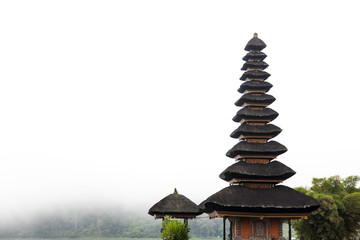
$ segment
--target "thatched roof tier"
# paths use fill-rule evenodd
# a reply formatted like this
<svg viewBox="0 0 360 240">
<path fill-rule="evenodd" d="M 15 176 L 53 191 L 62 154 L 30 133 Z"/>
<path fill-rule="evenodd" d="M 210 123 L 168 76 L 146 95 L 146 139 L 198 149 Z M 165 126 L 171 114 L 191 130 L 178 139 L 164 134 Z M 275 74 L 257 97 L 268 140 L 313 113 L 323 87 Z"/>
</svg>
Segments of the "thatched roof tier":
<svg viewBox="0 0 360 240">
<path fill-rule="evenodd" d="M 272 75 L 270 75 L 270 74 L 265 71 L 258 71 L 254 70 L 256 71 L 248 71 L 244 72 L 242 76 L 241 75 L 240 80 L 244 80 L 244 81 L 248 79 L 260 79 L 265 80 Z"/>
<path fill-rule="evenodd" d="M 283 145 L 275 141 L 271 141 L 264 143 L 250 143 L 245 141 L 241 141 L 232 147 L 226 154 L 227 157 L 233 158 L 237 157 L 239 155 L 252 155 L 257 156 L 262 155 L 277 156 L 286 152 L 287 148 Z M 269 158 L 273 158 L 275 157 L 271 157 Z"/>
<path fill-rule="evenodd" d="M 246 54 L 242 59 L 245 61 L 247 61 L 251 59 L 253 60 L 257 60 L 259 61 L 263 60 L 268 56 L 265 53 L 261 52 L 250 52 Z"/>
<path fill-rule="evenodd" d="M 240 109 L 235 116 L 234 116 L 232 120 L 236 122 L 240 122 L 244 119 L 261 120 L 267 120 L 271 121 L 275 119 L 279 114 L 275 111 L 270 108 L 266 108 L 259 110 L 254 110 L 249 107 L 245 107 L 241 109 Z"/>
<path fill-rule="evenodd" d="M 241 69 L 242 70 L 246 70 L 250 68 L 255 68 L 264 70 L 265 69 L 269 66 L 266 62 L 260 61 L 247 61 L 247 63 L 246 61 Z"/>
<path fill-rule="evenodd" d="M 268 82 L 258 81 L 247 81 L 243 83 L 238 90 L 238 92 L 243 93 L 246 91 L 255 91 L 264 92 L 268 92 L 273 86 L 272 84 Z"/>
<path fill-rule="evenodd" d="M 260 51 L 266 47 L 266 45 L 262 40 L 258 38 L 257 34 L 255 33 L 253 38 L 251 39 L 250 40 L 245 47 L 245 50 L 248 51 L 254 50 L 256 51 Z"/>
<path fill-rule="evenodd" d="M 268 164 L 253 164 L 247 163 L 243 161 L 239 161 L 225 169 L 220 175 L 220 178 L 226 181 L 230 181 L 234 179 L 242 179 L 247 181 L 256 180 L 266 180 L 266 182 L 271 182 L 273 179 L 275 184 L 275 182 L 283 181 L 293 176 L 296 172 L 290 168 L 283 164 L 277 161 L 273 161 Z"/>
<path fill-rule="evenodd" d="M 250 125 L 246 123 L 242 123 L 237 129 L 232 132 L 230 136 L 233 138 L 238 138 L 242 135 L 247 136 L 271 136 L 272 138 L 278 135 L 278 134 L 283 130 L 278 127 L 272 124 L 260 125 Z"/>
<path fill-rule="evenodd" d="M 149 209 L 148 214 L 156 217 L 157 218 L 161 218 L 165 216 L 170 216 L 178 218 L 194 218 L 198 215 L 202 214 L 202 213 L 197 204 L 196 204 L 189 199 L 183 195 L 177 193 L 176 188 L 174 193 L 167 196 L 154 205 Z"/>
<path fill-rule="evenodd" d="M 259 189 L 253 188 L 249 188 L 239 185 L 232 185 L 225 188 L 214 194 L 208 198 L 199 205 L 203 211 L 209 213 L 215 211 L 251 212 L 262 213 L 309 213 L 319 207 L 319 202 L 311 197 L 296 191 L 288 187 L 280 185 L 270 188 L 265 188 Z"/>
<path fill-rule="evenodd" d="M 242 106 L 246 103 L 250 105 L 251 104 L 264 104 L 269 105 L 275 101 L 276 99 L 272 95 L 266 94 L 247 93 L 247 94 L 242 95 L 242 97 L 237 101 L 235 103 L 236 106 Z"/>
</svg>

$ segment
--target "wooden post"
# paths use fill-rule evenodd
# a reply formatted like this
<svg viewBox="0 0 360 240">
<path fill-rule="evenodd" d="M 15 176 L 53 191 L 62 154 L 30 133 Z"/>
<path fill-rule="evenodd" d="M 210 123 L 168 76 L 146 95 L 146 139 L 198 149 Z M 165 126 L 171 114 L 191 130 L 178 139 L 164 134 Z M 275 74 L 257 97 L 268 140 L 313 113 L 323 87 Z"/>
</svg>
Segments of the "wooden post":
<svg viewBox="0 0 360 240">
<path fill-rule="evenodd" d="M 289 240 L 291 240 L 291 219 L 288 220 L 289 230 Z"/>
<path fill-rule="evenodd" d="M 225 227 L 226 223 L 226 219 L 227 218 L 223 217 L 223 240 L 226 240 L 226 225 Z"/>
<path fill-rule="evenodd" d="M 186 218 L 184 218 L 184 222 L 186 227 L 188 227 L 188 232 L 190 232 L 190 228 L 188 224 L 188 219 Z"/>
<path fill-rule="evenodd" d="M 229 218 L 230 226 L 230 240 L 233 240 L 232 235 L 233 237 L 233 222 L 232 220 L 231 222 Z"/>
</svg>

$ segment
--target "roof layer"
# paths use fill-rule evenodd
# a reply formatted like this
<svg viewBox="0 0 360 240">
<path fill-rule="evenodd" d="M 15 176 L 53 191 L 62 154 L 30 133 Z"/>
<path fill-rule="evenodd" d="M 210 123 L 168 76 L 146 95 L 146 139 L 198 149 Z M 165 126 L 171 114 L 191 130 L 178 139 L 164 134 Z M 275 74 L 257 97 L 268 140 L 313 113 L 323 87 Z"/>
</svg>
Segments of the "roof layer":
<svg viewBox="0 0 360 240">
<path fill-rule="evenodd" d="M 245 141 L 241 141 L 232 147 L 225 155 L 231 158 L 234 158 L 239 155 L 249 155 L 247 154 L 254 155 L 276 155 L 276 156 L 286 152 L 287 148 L 283 145 L 275 141 L 270 141 L 266 143 L 250 143 Z"/>
<path fill-rule="evenodd" d="M 265 80 L 272 75 L 270 75 L 270 74 L 265 71 L 248 71 L 244 72 L 242 76 L 241 75 L 240 80 L 253 79 L 261 79 Z"/>
<path fill-rule="evenodd" d="M 241 69 L 242 70 L 247 70 L 249 68 L 258 68 L 262 69 L 262 70 L 267 68 L 269 65 L 266 63 L 262 61 L 248 61 L 247 63 L 246 61 Z"/>
<path fill-rule="evenodd" d="M 319 202 L 311 197 L 296 191 L 288 187 L 281 185 L 266 189 L 259 189 L 249 188 L 239 185 L 232 185 L 227 187 L 212 195 L 200 204 L 200 207 L 203 211 L 208 213 L 214 211 L 230 211 L 268 213 L 274 212 L 279 213 L 294 213 L 303 212 L 308 213 L 319 207 Z"/>
<path fill-rule="evenodd" d="M 236 106 L 241 106 L 245 103 L 250 103 L 265 104 L 269 104 L 273 103 L 276 99 L 272 95 L 266 94 L 259 94 L 247 93 L 249 94 L 245 94 L 237 101 L 235 103 Z"/>
<path fill-rule="evenodd" d="M 226 181 L 229 181 L 233 179 L 259 180 L 279 180 L 283 181 L 289 178 L 295 174 L 295 171 L 283 164 L 277 161 L 273 161 L 268 164 L 250 164 L 243 161 L 240 161 L 230 166 L 226 169 L 220 174 L 220 178 Z"/>
<path fill-rule="evenodd" d="M 273 86 L 272 84 L 268 82 L 258 81 L 247 81 L 243 83 L 238 90 L 238 92 L 243 93 L 246 91 L 252 91 L 257 90 L 266 91 L 266 92 L 270 90 Z"/>
<path fill-rule="evenodd" d="M 261 52 L 251 52 L 247 53 L 242 59 L 245 61 L 248 61 L 250 59 L 259 60 L 263 60 L 268 56 L 265 53 Z"/>
<path fill-rule="evenodd" d="M 269 135 L 273 137 L 277 136 L 277 135 L 283 130 L 278 127 L 272 124 L 260 125 L 250 125 L 246 123 L 242 123 L 237 129 L 232 132 L 230 136 L 233 138 L 238 138 L 242 135 L 253 136 L 265 136 Z"/>
<path fill-rule="evenodd" d="M 269 120 L 271 121 L 275 119 L 279 114 L 275 111 L 270 108 L 265 108 L 261 110 L 252 110 L 252 109 L 248 107 L 243 107 L 245 108 L 240 109 L 237 113 L 233 118 L 233 121 L 238 122 L 239 122 L 244 119 L 248 119 L 265 120 Z"/>
<path fill-rule="evenodd" d="M 254 50 L 259 51 L 260 51 L 266 47 L 266 44 L 254 34 L 254 37 L 251 39 L 250 40 L 245 47 L 245 50 L 248 51 Z"/>
<path fill-rule="evenodd" d="M 190 215 L 188 214 L 199 215 L 202 213 L 199 208 L 197 204 L 196 204 L 186 197 L 180 194 L 176 193 L 173 194 L 170 194 L 151 207 L 148 212 L 148 214 L 153 215 L 157 215 L 155 214 L 174 216 L 179 217 L 181 218 L 182 214 L 184 217 Z"/>
</svg>

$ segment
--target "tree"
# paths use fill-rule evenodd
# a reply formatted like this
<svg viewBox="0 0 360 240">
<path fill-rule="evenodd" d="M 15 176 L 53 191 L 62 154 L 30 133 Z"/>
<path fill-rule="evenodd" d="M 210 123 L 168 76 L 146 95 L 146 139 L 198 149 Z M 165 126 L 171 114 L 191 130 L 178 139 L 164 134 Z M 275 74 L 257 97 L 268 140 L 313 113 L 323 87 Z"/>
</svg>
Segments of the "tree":
<svg viewBox="0 0 360 240">
<path fill-rule="evenodd" d="M 344 197 L 343 202 L 345 209 L 344 213 L 345 227 L 347 231 L 345 231 L 349 234 L 347 235 L 348 239 L 355 239 L 357 238 L 355 237 L 360 235 L 359 233 L 360 227 L 359 228 L 360 222 L 360 192 L 354 192 Z"/>
<path fill-rule="evenodd" d="M 171 240 L 187 240 L 190 238 L 189 233 L 189 229 L 187 223 L 183 222 L 179 220 L 173 219 L 168 216 L 166 216 L 162 224 L 162 239 Z"/>
<path fill-rule="evenodd" d="M 317 240 L 350 240 L 355 239 L 359 235 L 360 227 L 360 188 L 355 187 L 360 180 L 360 176 L 350 176 L 345 179 L 343 179 L 338 176 L 334 176 L 329 178 L 313 178 L 312 185 L 310 189 L 302 187 L 296 188 L 296 190 L 316 198 L 321 204 L 319 208 L 310 214 L 307 220 L 298 220 L 294 221 L 293 226 L 298 235 L 302 235 L 306 237 L 306 239 Z"/>
</svg>

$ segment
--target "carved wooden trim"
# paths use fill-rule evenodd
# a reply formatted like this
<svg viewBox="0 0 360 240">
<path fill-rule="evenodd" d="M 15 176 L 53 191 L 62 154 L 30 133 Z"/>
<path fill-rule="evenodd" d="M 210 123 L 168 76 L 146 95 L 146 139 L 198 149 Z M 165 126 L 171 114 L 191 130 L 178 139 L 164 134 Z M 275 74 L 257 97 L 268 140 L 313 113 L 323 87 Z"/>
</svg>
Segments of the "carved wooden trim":
<svg viewBox="0 0 360 240">
<path fill-rule="evenodd" d="M 209 213 L 209 218 L 213 218 L 217 217 L 221 218 L 226 217 L 257 217 L 261 219 L 266 218 L 278 218 L 297 219 L 307 219 L 307 214 L 305 213 L 259 213 L 241 212 L 221 211 L 214 211 L 211 213 Z"/>
<path fill-rule="evenodd" d="M 267 180 L 251 179 L 253 180 L 249 179 L 239 179 L 235 178 L 233 179 L 229 181 L 227 181 L 231 184 L 241 182 L 262 182 L 277 183 L 281 183 L 284 181 L 280 180 Z"/>
<path fill-rule="evenodd" d="M 246 161 L 249 159 L 273 159 L 277 157 L 277 155 L 248 155 L 250 154 L 246 155 L 245 154 L 243 155 L 238 155 L 234 158 L 237 160 L 240 159 L 244 159 L 242 158 L 246 159 Z"/>
<path fill-rule="evenodd" d="M 245 89 L 244 94 L 251 93 L 265 93 L 268 91 L 266 90 L 246 90 Z"/>
<path fill-rule="evenodd" d="M 265 81 L 265 79 L 259 78 L 246 78 L 245 81 Z"/>
<path fill-rule="evenodd" d="M 197 215 L 193 214 L 154 214 L 155 219 L 164 218 L 166 216 L 175 217 L 173 218 L 178 218 L 191 219 L 196 218 Z"/>
<path fill-rule="evenodd" d="M 255 122 L 268 123 L 272 121 L 271 119 L 242 119 L 240 122 L 241 124 L 247 122 Z"/>
<path fill-rule="evenodd" d="M 246 159 L 245 161 L 246 163 L 259 164 L 269 164 L 270 160 L 269 162 L 269 159 Z"/>
<path fill-rule="evenodd" d="M 266 143 L 267 141 L 267 139 L 257 138 L 254 139 L 250 138 L 252 139 L 247 139 L 247 142 L 252 143 Z"/>
<path fill-rule="evenodd" d="M 261 107 L 250 107 L 251 110 L 263 110 L 265 108 Z"/>
<path fill-rule="evenodd" d="M 262 71 L 266 68 L 263 67 L 251 68 L 248 67 L 246 71 Z"/>
<path fill-rule="evenodd" d="M 241 135 L 239 138 L 239 140 L 248 139 L 255 139 L 253 138 L 260 139 L 267 139 L 267 140 L 272 138 L 272 136 L 268 135 L 256 136 L 258 135 Z"/>
<path fill-rule="evenodd" d="M 265 123 L 257 122 L 248 122 L 249 125 L 257 126 L 261 126 L 260 125 L 262 126 L 266 124 Z"/>
<path fill-rule="evenodd" d="M 247 102 L 243 104 L 242 107 L 253 106 L 264 107 L 264 108 L 268 106 L 269 106 L 269 104 L 263 103 L 255 103 Z"/>
<path fill-rule="evenodd" d="M 272 186 L 272 184 L 266 183 L 245 183 L 245 186 L 249 188 L 260 188 L 262 189 L 267 188 L 271 188 Z"/>
</svg>

